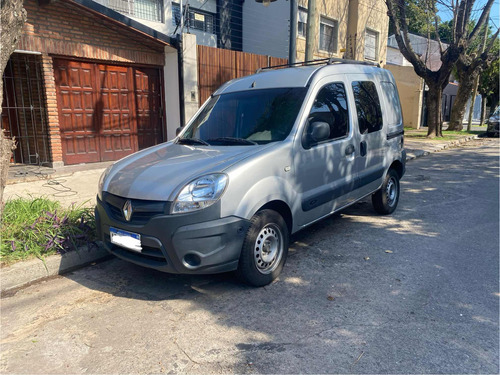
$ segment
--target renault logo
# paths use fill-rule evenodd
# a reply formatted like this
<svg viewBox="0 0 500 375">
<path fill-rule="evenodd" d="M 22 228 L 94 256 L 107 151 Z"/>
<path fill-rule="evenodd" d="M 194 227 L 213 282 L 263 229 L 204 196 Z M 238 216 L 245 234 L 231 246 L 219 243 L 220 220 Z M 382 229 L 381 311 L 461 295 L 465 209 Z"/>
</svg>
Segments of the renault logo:
<svg viewBox="0 0 500 375">
<path fill-rule="evenodd" d="M 133 212 L 131 200 L 127 200 L 123 206 L 122 210 L 124 218 L 127 220 L 125 221 L 130 221 Z"/>
</svg>

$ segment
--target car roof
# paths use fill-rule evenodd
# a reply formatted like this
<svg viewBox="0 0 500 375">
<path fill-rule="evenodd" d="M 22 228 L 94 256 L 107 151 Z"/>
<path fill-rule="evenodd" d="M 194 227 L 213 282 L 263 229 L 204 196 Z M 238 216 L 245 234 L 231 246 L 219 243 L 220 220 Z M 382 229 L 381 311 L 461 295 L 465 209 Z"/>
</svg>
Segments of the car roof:
<svg viewBox="0 0 500 375">
<path fill-rule="evenodd" d="M 286 88 L 295 87 L 306 87 L 313 79 L 320 79 L 325 76 L 336 74 L 380 74 L 387 71 L 372 65 L 354 64 L 343 63 L 339 64 L 317 65 L 304 66 L 270 70 L 264 70 L 258 73 L 229 81 L 222 85 L 213 95 L 216 95 L 253 89 Z"/>
</svg>

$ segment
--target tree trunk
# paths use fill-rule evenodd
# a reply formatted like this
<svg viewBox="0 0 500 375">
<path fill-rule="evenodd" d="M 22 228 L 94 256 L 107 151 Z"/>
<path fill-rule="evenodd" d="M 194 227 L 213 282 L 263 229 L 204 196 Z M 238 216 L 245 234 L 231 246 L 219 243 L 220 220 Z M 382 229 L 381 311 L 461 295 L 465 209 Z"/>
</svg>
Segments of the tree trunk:
<svg viewBox="0 0 500 375">
<path fill-rule="evenodd" d="M 0 0 L 0 103 L 2 103 L 3 95 L 3 72 L 10 57 L 16 48 L 22 33 L 22 29 L 27 17 L 22 0 Z M 12 150 L 15 148 L 13 139 L 4 138 L 3 130 L 0 130 L 0 218 L 3 211 L 3 191 L 6 183 L 8 168 L 10 161 Z"/>
<path fill-rule="evenodd" d="M 452 107 L 450 120 L 448 130 L 461 131 L 463 128 L 463 120 L 466 109 L 467 103 L 473 90 L 475 79 L 477 74 L 466 74 L 462 77 L 458 78 L 460 79 L 457 94 L 454 102 Z"/>
<path fill-rule="evenodd" d="M 442 106 L 442 89 L 440 85 L 429 86 L 429 88 L 427 99 L 427 108 L 428 112 L 427 121 L 428 131 L 427 136 L 431 138 L 436 137 L 442 137 L 442 118 L 441 114 Z"/>
</svg>

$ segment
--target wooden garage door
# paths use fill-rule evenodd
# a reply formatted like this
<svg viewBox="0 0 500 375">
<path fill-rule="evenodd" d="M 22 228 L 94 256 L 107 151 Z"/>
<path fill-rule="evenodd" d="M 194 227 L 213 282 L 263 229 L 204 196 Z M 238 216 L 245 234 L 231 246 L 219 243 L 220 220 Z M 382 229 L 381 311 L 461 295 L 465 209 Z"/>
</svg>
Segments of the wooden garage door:
<svg viewBox="0 0 500 375">
<path fill-rule="evenodd" d="M 54 67 L 59 113 L 59 121 L 62 141 L 63 161 L 67 164 L 116 160 L 136 151 L 162 142 L 161 73 L 160 69 L 109 65 L 59 59 L 54 59 Z"/>
</svg>

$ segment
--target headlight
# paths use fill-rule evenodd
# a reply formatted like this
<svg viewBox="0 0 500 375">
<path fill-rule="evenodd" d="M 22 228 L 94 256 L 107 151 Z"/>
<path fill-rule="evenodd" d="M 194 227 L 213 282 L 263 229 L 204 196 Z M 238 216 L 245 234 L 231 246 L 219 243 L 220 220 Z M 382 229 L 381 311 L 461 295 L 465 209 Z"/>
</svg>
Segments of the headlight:
<svg viewBox="0 0 500 375">
<path fill-rule="evenodd" d="M 173 214 L 190 212 L 202 209 L 208 207 L 217 202 L 222 195 L 227 185 L 228 179 L 227 175 L 223 174 L 212 174 L 200 177 L 184 186 L 173 203 L 171 212 Z"/>
<path fill-rule="evenodd" d="M 105 171 L 101 174 L 98 185 L 98 197 L 101 201 L 102 199 L 102 193 L 104 182 L 111 169 L 113 165 L 111 165 L 107 167 Z"/>
</svg>

